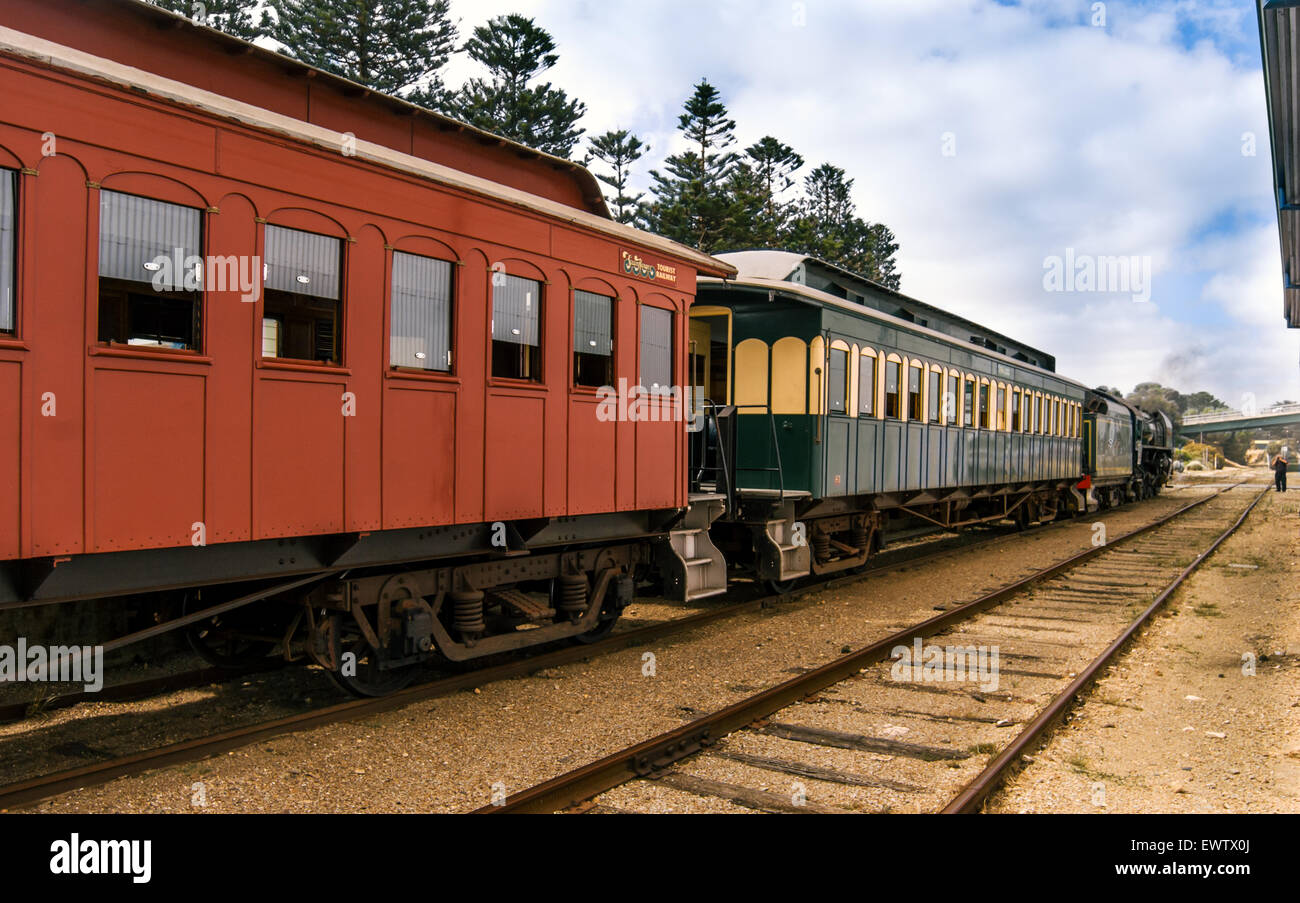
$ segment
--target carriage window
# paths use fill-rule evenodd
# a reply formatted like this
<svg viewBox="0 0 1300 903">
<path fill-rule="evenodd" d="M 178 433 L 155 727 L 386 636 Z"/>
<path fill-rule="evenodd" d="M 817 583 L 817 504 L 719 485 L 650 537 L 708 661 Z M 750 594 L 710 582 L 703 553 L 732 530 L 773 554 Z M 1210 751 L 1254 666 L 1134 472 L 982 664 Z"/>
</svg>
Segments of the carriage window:
<svg viewBox="0 0 1300 903">
<path fill-rule="evenodd" d="M 648 306 L 643 306 L 641 310 L 640 385 L 650 390 L 657 386 L 665 390 L 671 389 L 673 379 L 672 338 L 672 312 Z"/>
<path fill-rule="evenodd" d="M 874 405 L 876 386 L 876 358 L 872 355 L 862 355 L 860 359 L 859 384 L 859 413 L 863 415 L 870 415 L 874 413 Z"/>
<path fill-rule="evenodd" d="M 341 362 L 341 332 L 342 242 L 337 238 L 267 224 L 265 239 L 265 278 L 263 326 L 263 356 L 337 364 Z"/>
<path fill-rule="evenodd" d="M 1020 389 L 1013 389 L 1012 396 L 1011 431 L 1016 432 L 1021 432 L 1021 401 L 1022 397 Z"/>
<path fill-rule="evenodd" d="M 613 384 L 613 298 L 579 290 L 574 294 L 574 382 L 576 386 L 597 387 L 607 386 Z"/>
<path fill-rule="evenodd" d="M 930 423 L 939 423 L 941 419 L 941 373 L 932 370 L 929 376 L 929 399 L 928 406 Z"/>
<path fill-rule="evenodd" d="M 203 270 L 201 259 L 201 213 L 197 209 L 101 189 L 100 198 L 98 338 L 101 342 L 195 350 L 199 344 Z"/>
<path fill-rule="evenodd" d="M 991 429 L 989 401 L 989 387 L 987 383 L 982 383 L 979 388 L 979 424 L 982 429 Z"/>
<path fill-rule="evenodd" d="M 1046 435 L 1050 434 L 1050 398 L 1044 396 L 1041 401 L 1039 428 L 1040 434 Z"/>
<path fill-rule="evenodd" d="M 394 251 L 392 275 L 390 366 L 449 372 L 451 366 L 452 263 L 446 261 Z"/>
<path fill-rule="evenodd" d="M 492 377 L 527 380 L 540 382 L 540 323 L 541 285 L 538 281 L 497 272 L 492 276 L 493 296 L 492 325 Z"/>
<path fill-rule="evenodd" d="M 16 261 L 15 244 L 16 218 L 16 188 L 17 172 L 0 168 L 0 333 L 12 333 L 15 328 Z"/>
<path fill-rule="evenodd" d="M 1062 435 L 1060 412 L 1060 404 L 1059 400 L 1053 400 L 1052 417 L 1052 429 L 1053 435 L 1058 436 Z"/>
<path fill-rule="evenodd" d="M 837 413 L 845 413 L 847 408 L 848 382 L 848 351 L 841 349 L 832 348 L 829 355 L 828 364 L 828 410 Z"/>
<path fill-rule="evenodd" d="M 885 417 L 899 418 L 901 414 L 900 383 L 900 375 L 901 366 L 898 362 L 888 361 L 886 365 L 885 384 Z"/>
<path fill-rule="evenodd" d="M 966 427 L 976 427 L 973 411 L 974 409 L 974 387 L 975 385 L 973 380 L 967 380 L 965 383 L 963 403 L 963 425 Z"/>
<path fill-rule="evenodd" d="M 1007 426 L 1006 419 L 1006 391 L 1004 387 L 998 386 L 996 394 L 996 428 L 1001 431 L 1005 431 Z"/>
<path fill-rule="evenodd" d="M 948 377 L 948 390 L 943 401 L 946 423 L 949 425 L 956 425 L 957 421 L 957 406 L 959 395 L 959 378 L 953 374 Z"/>
<path fill-rule="evenodd" d="M 918 365 L 910 365 L 909 369 L 908 390 L 908 420 L 918 421 L 923 419 L 922 390 L 922 368 Z"/>
</svg>

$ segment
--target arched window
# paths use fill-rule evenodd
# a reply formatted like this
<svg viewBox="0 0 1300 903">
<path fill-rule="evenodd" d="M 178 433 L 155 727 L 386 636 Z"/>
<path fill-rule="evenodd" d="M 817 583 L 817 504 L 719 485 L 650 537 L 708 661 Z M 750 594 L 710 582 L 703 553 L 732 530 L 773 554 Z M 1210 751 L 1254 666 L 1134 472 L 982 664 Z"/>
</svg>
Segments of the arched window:
<svg viewBox="0 0 1300 903">
<path fill-rule="evenodd" d="M 194 350 L 200 347 L 204 270 L 202 258 L 202 215 L 200 209 L 104 189 L 100 190 L 98 336 L 100 342 Z M 268 277 L 266 298 L 269 305 L 272 285 Z"/>
<path fill-rule="evenodd" d="M 885 416 L 890 418 L 897 419 L 901 418 L 901 391 L 900 387 L 901 373 L 901 361 L 887 360 L 885 368 Z"/>
<path fill-rule="evenodd" d="M 941 396 L 942 392 L 942 373 L 938 367 L 931 366 L 928 378 L 928 418 L 930 423 L 940 423 L 942 418 Z"/>
<path fill-rule="evenodd" d="M 849 373 L 849 350 L 845 347 L 838 347 L 841 343 L 836 342 L 830 350 L 828 358 L 827 375 L 827 397 L 828 411 L 832 413 L 845 414 L 847 410 L 849 391 L 848 387 Z"/>
<path fill-rule="evenodd" d="M 923 372 L 922 365 L 917 362 L 910 362 L 908 370 L 908 419 L 912 421 L 922 421 L 924 417 L 923 400 L 922 396 L 923 386 Z"/>
<path fill-rule="evenodd" d="M 877 357 L 873 351 L 867 350 L 860 355 L 859 368 L 858 401 L 858 413 L 863 416 L 874 416 L 877 384 Z"/>
</svg>

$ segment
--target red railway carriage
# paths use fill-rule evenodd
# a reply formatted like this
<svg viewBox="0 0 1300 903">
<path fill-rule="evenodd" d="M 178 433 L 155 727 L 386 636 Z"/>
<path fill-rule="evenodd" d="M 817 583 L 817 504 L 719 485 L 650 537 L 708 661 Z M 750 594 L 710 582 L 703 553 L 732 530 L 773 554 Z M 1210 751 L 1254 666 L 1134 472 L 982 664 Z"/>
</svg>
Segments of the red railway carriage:
<svg viewBox="0 0 1300 903">
<path fill-rule="evenodd" d="M 353 642 L 375 688 L 432 649 L 459 659 L 596 629 L 629 593 L 630 574 L 653 559 L 648 537 L 663 536 L 687 504 L 685 428 L 681 420 L 629 422 L 598 416 L 602 385 L 684 382 L 687 318 L 697 274 L 727 276 L 733 268 L 687 248 L 612 222 L 587 171 L 390 99 L 130 0 L 5 0 L 0 24 L 0 607 L 259 579 L 256 589 L 202 597 L 233 605 L 295 589 L 314 657 L 332 667 Z"/>
</svg>

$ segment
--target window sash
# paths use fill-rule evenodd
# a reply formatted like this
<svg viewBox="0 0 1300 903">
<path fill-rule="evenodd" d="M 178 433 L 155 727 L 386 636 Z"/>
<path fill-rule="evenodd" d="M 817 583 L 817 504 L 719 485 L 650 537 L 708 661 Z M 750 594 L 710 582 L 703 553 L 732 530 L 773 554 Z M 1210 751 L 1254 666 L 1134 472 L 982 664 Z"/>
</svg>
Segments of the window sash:
<svg viewBox="0 0 1300 903">
<path fill-rule="evenodd" d="M 942 378 L 940 373 L 931 370 L 929 381 L 929 389 L 930 393 L 929 406 L 929 421 L 933 423 L 940 423 L 942 418 L 941 411 L 941 394 Z"/>
<path fill-rule="evenodd" d="M 0 169 L 0 331 L 11 332 L 15 329 L 16 286 L 16 248 L 17 172 L 7 169 Z"/>
<path fill-rule="evenodd" d="M 613 355 L 613 298 L 585 291 L 577 290 L 575 294 L 574 307 L 574 345 L 573 349 L 575 353 L 608 357 Z"/>
<path fill-rule="evenodd" d="M 960 394 L 960 379 L 956 376 L 949 376 L 948 381 L 948 390 L 951 396 L 951 402 L 952 406 L 947 415 L 946 423 L 950 425 L 956 425 L 958 421 L 958 410 Z"/>
<path fill-rule="evenodd" d="M 394 366 L 444 371 L 451 370 L 451 354 L 452 263 L 395 250 L 393 257 L 391 308 L 390 363 Z"/>
<path fill-rule="evenodd" d="M 672 353 L 672 312 L 643 305 L 640 316 L 641 335 L 640 340 L 640 386 L 647 389 L 657 386 L 671 389 L 673 364 Z"/>
<path fill-rule="evenodd" d="M 838 413 L 845 413 L 847 405 L 848 385 L 848 352 L 842 349 L 831 349 L 828 365 L 828 410 Z"/>
<path fill-rule="evenodd" d="M 494 341 L 537 347 L 540 342 L 541 283 L 535 280 L 505 274 L 493 273 L 493 293 L 492 337 Z"/>
<path fill-rule="evenodd" d="M 886 416 L 894 418 L 900 417 L 900 393 L 901 365 L 897 362 L 887 361 L 885 371 Z"/>
<path fill-rule="evenodd" d="M 863 355 L 860 359 L 859 386 L 859 414 L 871 415 L 874 413 L 874 406 L 876 386 L 876 357 L 869 355 Z"/>
<path fill-rule="evenodd" d="M 199 256 L 201 245 L 201 215 L 198 209 L 109 190 L 101 189 L 98 276 L 153 285 L 161 291 L 192 291 L 198 289 L 200 272 L 184 271 L 185 259 Z M 182 266 L 174 266 L 178 255 Z M 171 262 L 163 265 L 159 257 Z"/>
<path fill-rule="evenodd" d="M 265 288 L 301 295 L 340 301 L 342 244 L 338 238 L 267 224 L 265 235 Z"/>
</svg>

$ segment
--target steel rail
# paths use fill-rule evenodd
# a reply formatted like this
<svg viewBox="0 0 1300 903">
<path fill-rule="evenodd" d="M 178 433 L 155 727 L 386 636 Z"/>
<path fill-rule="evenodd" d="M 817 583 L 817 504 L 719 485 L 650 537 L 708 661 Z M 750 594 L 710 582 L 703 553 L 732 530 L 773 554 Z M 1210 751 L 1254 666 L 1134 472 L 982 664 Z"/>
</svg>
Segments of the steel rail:
<svg viewBox="0 0 1300 903">
<path fill-rule="evenodd" d="M 1267 486 L 1251 502 L 1236 521 L 1182 571 L 1127 628 L 1118 638 L 1077 676 L 1038 716 L 941 810 L 941 814 L 958 814 L 975 812 L 984 800 L 1000 786 L 1028 749 L 1066 713 L 1078 696 L 1094 682 L 1101 671 L 1135 638 L 1138 633 L 1190 576 L 1232 535 L 1237 531 L 1251 512 L 1268 491 Z"/>
<path fill-rule="evenodd" d="M 1085 551 L 873 643 L 861 649 L 703 717 L 473 811 L 478 814 L 554 812 L 579 803 L 632 780 L 655 773 L 657 768 L 715 743 L 718 739 L 856 674 L 865 667 L 886 660 L 896 646 L 909 646 L 915 638 L 923 639 L 993 607 L 1036 584 L 1056 576 L 1136 538 L 1161 527 L 1243 483 L 1235 483 L 1195 501 L 1151 523 L 1131 531 L 1103 545 Z"/>
<path fill-rule="evenodd" d="M 500 681 L 522 677 L 539 670 L 626 650 L 645 642 L 786 603 L 793 599 L 854 583 L 899 568 L 984 547 L 1022 534 L 1017 532 L 984 541 L 908 558 L 856 574 L 838 575 L 785 594 L 774 594 L 612 635 L 589 645 L 572 646 L 418 685 L 382 697 L 351 700 L 311 711 L 168 745 L 72 769 L 63 770 L 0 786 L 0 811 L 27 804 L 68 791 L 96 785 L 147 770 L 195 761 L 271 738 L 334 723 L 383 713 L 403 706 Z M 1114 541 L 1118 543 L 1160 525 L 1241 484 L 1222 488 Z M 1006 586 L 948 613 L 961 611 L 1009 591 Z M 1056 566 L 1063 568 L 1082 560 L 1079 554 Z M 927 625 L 944 620 L 947 614 L 923 622 Z M 1056 521 L 1036 529 L 1062 525 L 1071 521 Z M 1019 587 L 1027 581 L 1021 580 L 1009 586 Z M 1081 553 L 1089 558 L 1097 549 Z M 1039 572 L 1028 580 L 1042 579 Z"/>
<path fill-rule="evenodd" d="M 949 539 L 935 538 L 925 543 L 944 544 L 941 548 L 910 555 L 906 554 L 913 546 L 881 553 L 884 557 L 900 556 L 881 564 L 871 565 L 856 573 L 835 573 L 818 578 L 785 594 L 770 594 L 755 600 L 743 600 L 729 607 L 682 617 L 659 625 L 623 632 L 610 639 L 625 638 L 630 642 L 643 639 L 654 639 L 664 634 L 644 635 L 639 631 L 651 631 L 668 624 L 681 629 L 704 625 L 720 617 L 738 615 L 798 599 L 816 592 L 847 586 L 871 577 L 985 548 L 1035 532 L 1077 523 L 1077 518 L 1038 524 L 1025 530 L 1011 530 L 969 542 L 960 542 L 962 533 Z M 0 704 L 0 724 L 21 721 L 34 711 L 44 712 L 71 707 L 86 702 L 131 701 L 163 693 L 226 682 L 277 671 L 290 663 L 272 658 L 266 663 L 234 668 L 212 666 L 178 674 L 107 686 L 97 692 L 79 691 Z M 590 655 L 606 651 L 605 645 L 592 643 L 585 647 Z M 492 682 L 490 669 L 481 669 L 476 673 L 489 677 L 484 683 Z M 1134 502 L 1110 510 L 1119 511 L 1140 503 Z M 538 667 L 547 667 L 546 663 L 539 661 Z"/>
</svg>

